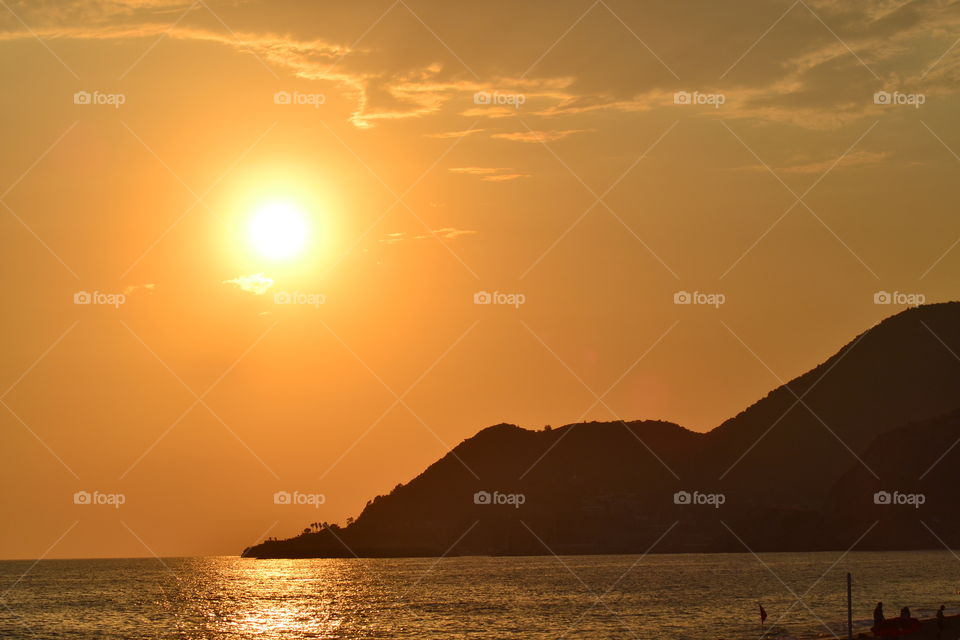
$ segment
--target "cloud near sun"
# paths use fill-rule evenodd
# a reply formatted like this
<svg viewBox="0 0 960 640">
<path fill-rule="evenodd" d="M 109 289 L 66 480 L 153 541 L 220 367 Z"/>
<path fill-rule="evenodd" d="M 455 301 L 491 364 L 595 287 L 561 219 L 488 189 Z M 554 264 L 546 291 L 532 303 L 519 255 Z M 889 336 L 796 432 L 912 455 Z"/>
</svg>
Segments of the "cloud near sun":
<svg viewBox="0 0 960 640">
<path fill-rule="evenodd" d="M 477 177 L 484 181 L 497 182 L 509 181 L 517 179 L 531 177 L 527 174 L 518 173 L 510 168 L 484 167 L 456 167 L 448 169 L 452 173 Z"/>
<path fill-rule="evenodd" d="M 230 284 L 241 290 L 257 295 L 264 295 L 273 285 L 275 280 L 261 273 L 246 275 L 242 275 L 230 280 L 224 280 L 222 284 Z"/>
<path fill-rule="evenodd" d="M 871 106 L 865 97 L 890 85 L 906 89 L 922 81 L 927 94 L 956 94 L 960 57 L 953 47 L 960 29 L 960 14 L 955 3 L 921 3 L 896 0 L 862 3 L 822 0 L 776 5 L 765 0 L 745 0 L 732 4 L 706 2 L 696 8 L 670 0 L 648 3 L 527 2 L 509 6 L 479 3 L 471 7 L 470 20 L 447 10 L 445 0 L 410 3 L 350 3 L 351 21 L 339 10 L 316 6 L 317 20 L 302 19 L 306 4 L 285 1 L 193 3 L 187 0 L 106 0 L 94 3 L 75 0 L 54 1 L 14 6 L 0 17 L 0 41 L 43 39 L 54 43 L 72 40 L 124 41 L 143 40 L 146 46 L 163 39 L 208 43 L 255 56 L 281 77 L 285 73 L 343 93 L 354 105 L 350 119 L 358 128 L 397 118 L 419 118 L 444 113 L 494 121 L 518 116 L 547 121 L 595 111 L 634 112 L 668 107 L 675 90 L 723 91 L 727 96 L 723 118 L 754 118 L 814 128 L 834 128 L 869 115 Z M 474 105 L 474 92 L 497 90 L 525 95 L 522 108 Z M 508 140 L 529 141 L 531 135 L 513 132 L 490 133 Z M 790 38 L 774 37 L 773 32 L 788 25 Z M 695 117 L 717 117 L 706 108 Z M 547 132 L 540 140 L 558 139 Z"/>
<path fill-rule="evenodd" d="M 404 232 L 395 232 L 389 233 L 379 241 L 385 244 L 395 244 L 407 240 L 419 240 L 433 238 L 440 240 L 453 240 L 465 236 L 477 234 L 476 230 L 462 229 L 452 227 L 442 228 L 429 230 L 429 233 L 415 234 Z"/>
</svg>

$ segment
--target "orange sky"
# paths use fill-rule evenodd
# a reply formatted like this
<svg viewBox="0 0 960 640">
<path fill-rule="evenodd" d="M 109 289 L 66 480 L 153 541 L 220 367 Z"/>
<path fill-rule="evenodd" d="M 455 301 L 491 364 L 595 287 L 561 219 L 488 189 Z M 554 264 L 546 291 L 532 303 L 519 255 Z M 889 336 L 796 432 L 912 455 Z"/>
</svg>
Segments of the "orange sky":
<svg viewBox="0 0 960 640">
<path fill-rule="evenodd" d="M 784 381 L 818 364 L 857 333 L 904 306 L 873 303 L 877 291 L 921 294 L 929 302 L 957 299 L 960 223 L 956 215 L 960 14 L 955 3 L 730 2 L 499 2 L 458 5 L 440 1 L 354 2 L 340 8 L 301 2 L 179 2 L 175 0 L 107 0 L 100 2 L 10 2 L 0 9 L 0 116 L 5 124 L 0 176 L 0 255 L 7 270 L 1 371 L 0 558 L 231 554 L 267 535 L 287 536 L 312 521 L 342 521 L 485 426 L 504 421 L 531 428 L 587 420 L 663 418 L 697 430 L 711 429 Z M 265 201 L 294 202 L 312 229 L 303 253 L 289 260 L 269 260 L 250 247 L 246 224 Z M 273 504 L 278 489 L 325 495 L 321 508 Z M 73 504 L 77 491 L 124 495 L 122 507 Z M 73 303 L 77 292 L 95 293 L 126 296 L 122 305 Z M 682 291 L 721 295 L 721 305 L 673 303 Z M 512 295 L 475 305 L 478 291 Z M 277 304 L 284 292 L 303 304 Z"/>
</svg>

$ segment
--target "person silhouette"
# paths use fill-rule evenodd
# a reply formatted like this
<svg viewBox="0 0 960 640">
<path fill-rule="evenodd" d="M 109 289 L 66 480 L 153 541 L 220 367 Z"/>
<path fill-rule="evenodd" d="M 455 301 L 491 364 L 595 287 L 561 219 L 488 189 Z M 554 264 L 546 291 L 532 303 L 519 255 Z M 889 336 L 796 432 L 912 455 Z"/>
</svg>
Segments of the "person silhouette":
<svg viewBox="0 0 960 640">
<path fill-rule="evenodd" d="M 883 602 L 878 602 L 873 612 L 874 626 L 881 625 L 885 620 L 883 609 Z"/>
<path fill-rule="evenodd" d="M 901 609 L 900 616 L 903 619 L 908 619 L 911 617 L 911 613 L 909 607 L 905 606 Z"/>
<path fill-rule="evenodd" d="M 936 613 L 936 620 L 938 632 L 937 637 L 939 638 L 942 636 L 945 619 L 944 616 L 944 612 L 945 606 L 942 604 Z"/>
</svg>

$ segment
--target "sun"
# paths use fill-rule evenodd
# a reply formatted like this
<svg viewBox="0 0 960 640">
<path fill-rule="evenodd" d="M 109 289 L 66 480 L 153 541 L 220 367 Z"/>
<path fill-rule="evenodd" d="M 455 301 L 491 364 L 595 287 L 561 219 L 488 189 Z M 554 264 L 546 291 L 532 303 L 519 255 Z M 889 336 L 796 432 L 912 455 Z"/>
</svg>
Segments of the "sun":
<svg viewBox="0 0 960 640">
<path fill-rule="evenodd" d="M 250 219 L 248 227 L 248 237 L 251 244 L 258 253 L 267 258 L 277 260 L 288 260 L 300 254 L 306 246 L 310 231 L 307 217 L 300 208 L 288 202 L 268 202 L 257 209 Z"/>
</svg>

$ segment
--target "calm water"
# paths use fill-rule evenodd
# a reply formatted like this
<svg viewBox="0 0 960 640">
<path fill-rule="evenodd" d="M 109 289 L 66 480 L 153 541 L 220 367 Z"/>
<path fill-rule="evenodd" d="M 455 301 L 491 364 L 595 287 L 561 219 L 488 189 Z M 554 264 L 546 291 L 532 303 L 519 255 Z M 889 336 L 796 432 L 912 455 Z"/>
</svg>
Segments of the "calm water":
<svg viewBox="0 0 960 640">
<path fill-rule="evenodd" d="M 882 598 L 890 615 L 906 604 L 922 617 L 929 617 L 942 602 L 951 610 L 960 610 L 960 560 L 945 552 L 852 553 L 831 569 L 841 553 L 762 554 L 763 563 L 749 554 L 489 558 L 261 561 L 232 557 L 110 560 L 64 560 L 0 562 L 0 638 L 136 639 L 339 638 L 687 638 L 694 639 L 759 637 L 757 601 L 764 603 L 777 638 L 829 636 L 826 626 L 845 632 L 845 571 L 855 573 L 855 626 L 867 626 L 874 602 Z M 803 596 L 808 609 L 797 602 L 788 589 Z"/>
</svg>

